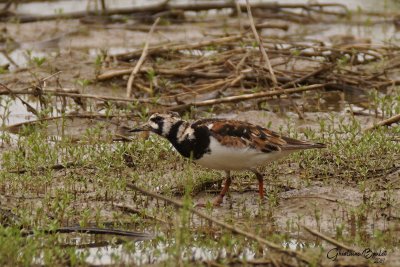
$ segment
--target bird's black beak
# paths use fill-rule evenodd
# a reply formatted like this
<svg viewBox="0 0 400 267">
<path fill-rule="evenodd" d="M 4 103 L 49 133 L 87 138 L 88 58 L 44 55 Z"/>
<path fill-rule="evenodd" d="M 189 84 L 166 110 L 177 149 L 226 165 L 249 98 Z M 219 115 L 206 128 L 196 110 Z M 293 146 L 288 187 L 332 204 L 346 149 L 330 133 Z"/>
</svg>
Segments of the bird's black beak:
<svg viewBox="0 0 400 267">
<path fill-rule="evenodd" d="M 151 126 L 146 123 L 136 128 L 134 128 L 128 131 L 131 132 L 137 132 L 148 131 L 152 131 L 152 130 Z"/>
</svg>

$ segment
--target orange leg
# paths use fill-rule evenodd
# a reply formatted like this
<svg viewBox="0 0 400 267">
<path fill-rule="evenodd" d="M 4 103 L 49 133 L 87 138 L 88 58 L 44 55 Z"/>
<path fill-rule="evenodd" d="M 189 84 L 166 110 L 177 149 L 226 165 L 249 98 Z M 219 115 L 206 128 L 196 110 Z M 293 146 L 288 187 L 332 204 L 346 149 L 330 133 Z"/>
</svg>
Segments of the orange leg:
<svg viewBox="0 0 400 267">
<path fill-rule="evenodd" d="M 223 187 L 221 191 L 218 196 L 214 198 L 213 202 L 212 202 L 214 207 L 219 206 L 220 206 L 223 201 L 223 199 L 225 195 L 228 191 L 231 184 L 232 180 L 230 176 L 230 172 L 228 171 L 226 171 L 226 179 Z M 204 207 L 207 206 L 203 203 L 198 203 L 197 202 L 196 207 Z"/>
<path fill-rule="evenodd" d="M 213 206 L 219 206 L 223 201 L 223 199 L 226 193 L 228 192 L 230 184 L 231 184 L 232 180 L 230 176 L 230 172 L 228 171 L 226 172 L 227 176 L 224 185 L 219 195 L 215 198 L 213 202 Z"/>
<path fill-rule="evenodd" d="M 261 200 L 265 199 L 264 198 L 264 190 L 263 175 L 257 171 L 256 170 L 252 170 L 253 173 L 255 174 L 258 181 L 259 187 L 259 195 Z"/>
</svg>

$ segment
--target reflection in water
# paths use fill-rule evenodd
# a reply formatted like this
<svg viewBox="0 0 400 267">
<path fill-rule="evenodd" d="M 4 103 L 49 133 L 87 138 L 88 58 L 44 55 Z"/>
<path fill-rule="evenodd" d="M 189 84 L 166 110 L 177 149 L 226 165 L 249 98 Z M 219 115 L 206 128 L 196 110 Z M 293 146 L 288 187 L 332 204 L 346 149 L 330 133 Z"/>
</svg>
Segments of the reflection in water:
<svg viewBox="0 0 400 267">
<path fill-rule="evenodd" d="M 173 241 L 166 243 L 159 242 L 156 244 L 150 244 L 151 241 L 139 241 L 132 244 L 128 250 L 123 244 L 112 247 L 110 246 L 99 248 L 91 248 L 87 250 L 78 250 L 77 253 L 81 253 L 90 252 L 86 260 L 87 263 L 96 265 L 101 264 L 108 264 L 121 263 L 138 265 L 159 263 L 170 259 L 173 257 L 168 251 L 171 247 L 175 245 Z M 194 246 L 184 249 L 181 253 L 183 260 L 208 261 L 214 260 L 218 258 L 225 258 L 228 256 L 227 250 L 222 247 L 218 250 L 214 248 L 198 247 Z M 250 248 L 245 248 L 241 247 L 237 258 L 241 260 L 253 260 L 259 252 L 255 252 Z M 294 250 L 300 249 L 305 246 L 302 242 L 296 239 L 291 239 L 281 245 L 287 249 Z M 313 247 L 313 244 L 308 243 L 309 247 Z"/>
<path fill-rule="evenodd" d="M 11 115 L 6 118 L 4 118 L 5 120 L 0 122 L 0 124 L 4 123 L 6 125 L 10 125 L 25 122 L 37 118 L 32 113 L 28 112 L 26 108 L 22 103 L 21 101 L 17 100 L 12 100 L 10 104 L 8 105 L 8 109 Z M 8 97 L 1 97 L 3 98 L 0 103 L 0 110 L 4 110 L 6 107 L 5 108 L 6 103 L 11 99 L 7 96 Z M 28 103 L 34 106 L 37 104 L 33 103 L 25 99 Z"/>
</svg>

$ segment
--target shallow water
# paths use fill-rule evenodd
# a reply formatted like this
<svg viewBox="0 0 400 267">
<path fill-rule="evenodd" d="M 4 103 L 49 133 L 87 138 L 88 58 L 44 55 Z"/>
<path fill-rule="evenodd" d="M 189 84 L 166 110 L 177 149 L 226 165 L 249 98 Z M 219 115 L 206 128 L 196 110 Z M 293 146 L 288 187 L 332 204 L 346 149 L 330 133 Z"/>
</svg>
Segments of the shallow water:
<svg viewBox="0 0 400 267">
<path fill-rule="evenodd" d="M 162 243 L 158 243 L 155 247 L 145 245 L 151 241 L 140 241 L 133 244 L 132 252 L 125 249 L 123 244 L 112 247 L 92 248 L 88 249 L 90 255 L 86 260 L 87 263 L 97 265 L 103 264 L 105 265 L 119 263 L 140 265 L 147 264 L 154 264 L 174 258 L 172 256 L 168 256 L 168 246 L 174 246 L 173 241 L 168 242 L 168 244 Z M 224 259 L 227 255 L 227 251 L 223 248 L 217 252 L 213 249 L 209 249 L 202 247 L 193 246 L 182 251 L 182 255 L 187 255 L 182 258 L 184 260 L 209 261 L 213 260 L 219 257 Z M 244 249 L 238 256 L 239 259 L 244 260 L 254 260 L 257 252 L 248 249 Z M 283 242 L 282 246 L 292 250 L 296 250 L 300 247 L 302 247 L 302 242 L 295 239 L 292 239 L 287 242 Z M 77 253 L 82 253 L 86 250 L 78 250 Z M 116 256 L 119 259 L 116 261 Z M 143 253 L 144 250 L 147 253 Z"/>
</svg>

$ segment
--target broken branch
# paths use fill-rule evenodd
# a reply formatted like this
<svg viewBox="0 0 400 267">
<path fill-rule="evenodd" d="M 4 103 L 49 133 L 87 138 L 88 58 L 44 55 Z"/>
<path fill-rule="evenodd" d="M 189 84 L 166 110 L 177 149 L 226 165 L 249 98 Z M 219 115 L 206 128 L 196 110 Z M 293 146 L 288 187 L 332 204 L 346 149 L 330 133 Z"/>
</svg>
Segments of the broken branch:
<svg viewBox="0 0 400 267">
<path fill-rule="evenodd" d="M 315 84 L 313 85 L 296 88 L 284 89 L 271 91 L 240 95 L 238 96 L 233 96 L 216 99 L 207 100 L 198 102 L 194 102 L 175 106 L 167 108 L 165 109 L 170 111 L 175 110 L 180 110 L 185 109 L 191 106 L 196 107 L 207 106 L 224 103 L 231 103 L 259 98 L 264 97 L 269 97 L 300 92 L 312 90 L 321 89 L 326 86 L 323 84 Z"/>
<path fill-rule="evenodd" d="M 253 32 L 254 36 L 256 40 L 263 58 L 266 63 L 268 69 L 271 75 L 271 78 L 274 86 L 276 87 L 278 84 L 277 80 L 275 76 L 274 72 L 269 59 L 268 55 L 265 50 L 262 40 L 259 36 L 256 28 L 252 14 L 251 9 L 249 2 L 249 0 L 246 0 L 246 4 L 248 16 L 250 21 L 251 28 Z"/>
<path fill-rule="evenodd" d="M 388 126 L 394 123 L 396 123 L 400 121 L 400 114 L 398 114 L 386 119 L 381 121 L 374 125 L 370 127 L 365 129 L 364 131 L 368 131 L 376 129 L 380 127 L 381 126 Z"/>
<path fill-rule="evenodd" d="M 153 24 L 147 36 L 145 44 L 141 55 L 138 61 L 132 71 L 128 80 L 127 87 L 127 93 L 126 95 L 128 98 L 131 97 L 132 91 L 132 87 L 135 76 L 144 62 L 146 58 L 148 51 L 149 43 L 153 32 L 160 19 L 160 17 L 159 16 Z"/>
</svg>

